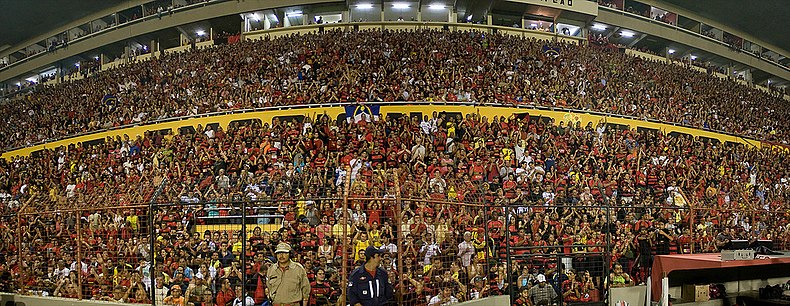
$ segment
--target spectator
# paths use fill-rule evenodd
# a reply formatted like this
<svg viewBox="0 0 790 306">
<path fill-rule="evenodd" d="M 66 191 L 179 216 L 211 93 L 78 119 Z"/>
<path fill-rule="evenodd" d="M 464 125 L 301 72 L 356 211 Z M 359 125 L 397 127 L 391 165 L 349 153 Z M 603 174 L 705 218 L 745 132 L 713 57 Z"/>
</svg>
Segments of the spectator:
<svg viewBox="0 0 790 306">
<path fill-rule="evenodd" d="M 544 275 L 541 274 L 536 277 L 538 283 L 529 289 L 529 298 L 531 302 L 531 305 L 551 305 L 557 298 L 557 293 L 551 286 L 547 286 L 546 279 Z"/>
</svg>

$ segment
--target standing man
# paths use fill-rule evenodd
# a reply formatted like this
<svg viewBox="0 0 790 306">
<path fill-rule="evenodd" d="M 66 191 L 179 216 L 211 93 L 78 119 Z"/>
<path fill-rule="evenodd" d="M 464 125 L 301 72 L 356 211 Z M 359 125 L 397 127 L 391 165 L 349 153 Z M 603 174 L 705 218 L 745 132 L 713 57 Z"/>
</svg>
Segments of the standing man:
<svg viewBox="0 0 790 306">
<path fill-rule="evenodd" d="M 379 267 L 381 260 L 381 250 L 371 245 L 365 249 L 365 264 L 353 270 L 350 276 L 347 292 L 347 301 L 349 305 L 356 306 L 375 306 L 388 304 L 393 298 L 393 290 L 386 271 Z"/>
<path fill-rule="evenodd" d="M 472 257 L 473 257 L 475 253 L 475 249 L 474 245 L 472 241 L 472 235 L 470 231 L 466 231 L 463 235 L 464 241 L 459 244 L 458 249 L 458 253 L 457 255 L 461 260 L 463 266 L 468 272 L 472 261 Z"/>
<path fill-rule="evenodd" d="M 308 305 L 311 288 L 305 269 L 301 264 L 291 261 L 290 257 L 291 247 L 285 243 L 281 243 L 277 245 L 275 253 L 278 263 L 269 267 L 267 274 L 267 288 L 269 291 L 269 296 L 274 306 L 306 306 Z"/>
</svg>

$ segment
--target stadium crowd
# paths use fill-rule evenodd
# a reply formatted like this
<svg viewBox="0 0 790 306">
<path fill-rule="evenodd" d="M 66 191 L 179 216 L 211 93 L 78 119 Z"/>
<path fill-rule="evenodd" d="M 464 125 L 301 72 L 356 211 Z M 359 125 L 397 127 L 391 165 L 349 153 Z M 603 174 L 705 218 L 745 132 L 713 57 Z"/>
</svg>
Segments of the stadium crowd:
<svg viewBox="0 0 790 306">
<path fill-rule="evenodd" d="M 432 113 L 421 118 L 388 116 L 378 121 L 347 122 L 308 112 L 304 119 L 238 122 L 226 127 L 197 127 L 193 134 L 149 132 L 138 138 L 121 137 L 45 150 L 36 155 L 0 161 L 0 255 L 0 287 L 30 294 L 145 303 L 153 286 L 158 304 L 182 298 L 197 305 L 226 305 L 247 294 L 260 304 L 266 297 L 264 276 L 278 242 L 290 243 L 312 282 L 311 305 L 336 301 L 342 288 L 343 244 L 347 250 L 349 268 L 364 262 L 364 249 L 371 244 L 387 251 L 383 263 L 406 304 L 423 305 L 436 301 L 469 300 L 518 288 L 520 301 L 555 295 L 566 301 L 598 300 L 604 287 L 644 282 L 652 254 L 716 251 L 729 238 L 768 239 L 789 243 L 788 170 L 784 152 L 649 131 L 621 129 L 604 121 L 583 125 L 526 115 L 488 118 L 476 114 Z M 744 110 L 750 107 L 782 107 L 772 97 L 692 72 L 592 48 L 562 45 L 557 59 L 541 56 L 542 42 L 475 33 L 425 32 L 324 33 L 266 42 L 267 52 L 255 52 L 264 42 L 240 43 L 209 50 L 181 53 L 98 74 L 86 80 L 38 90 L 19 111 L 4 106 L 5 128 L 16 125 L 10 145 L 129 123 L 236 108 L 345 101 L 474 101 L 484 103 L 531 103 L 663 118 L 763 137 L 784 137 L 776 114 Z M 239 222 L 239 201 L 247 201 L 247 214 L 256 219 L 246 240 L 228 223 L 210 232 L 195 230 L 225 216 L 229 223 Z M 510 275 L 503 261 L 507 247 L 519 257 Z M 569 270 L 551 259 L 559 254 L 575 258 Z M 117 104 L 100 102 L 107 92 L 117 95 Z M 722 92 L 742 94 L 753 101 L 746 104 Z M 154 269 L 150 260 L 149 232 L 154 235 Z M 341 209 L 347 183 L 350 210 Z M 152 212 L 147 209 L 151 200 L 163 203 Z M 283 226 L 277 231 L 263 230 L 273 223 Z M 728 105 L 740 105 L 740 111 L 724 110 Z M 246 266 L 239 259 L 245 250 Z"/>
<path fill-rule="evenodd" d="M 364 101 L 469 101 L 479 103 L 526 104 L 589 110 L 654 119 L 783 143 L 788 138 L 786 122 L 781 118 L 788 105 L 779 97 L 675 65 L 668 65 L 594 47 L 563 43 L 550 46 L 560 52 L 555 59 L 543 55 L 545 41 L 494 34 L 422 30 L 415 32 L 368 31 L 356 32 L 329 31 L 265 40 L 249 41 L 181 53 L 169 53 L 149 61 L 137 62 L 95 74 L 83 80 L 50 86 L 38 86 L 35 92 L 9 101 L 0 109 L 0 114 L 7 119 L 0 124 L 0 134 L 3 148 L 17 147 L 91 131 L 167 118 L 255 107 Z M 106 95 L 117 97 L 107 104 Z"/>
<path fill-rule="evenodd" d="M 17 288 L 35 294 L 75 297 L 77 273 L 82 272 L 83 298 L 144 302 L 152 284 L 157 286 L 157 298 L 166 299 L 176 289 L 190 301 L 223 304 L 243 294 L 234 290 L 246 272 L 246 292 L 260 303 L 265 297 L 265 281 L 258 281 L 273 255 L 273 246 L 280 242 L 290 242 L 313 283 L 315 303 L 336 299 L 341 288 L 342 244 L 346 243 L 350 267 L 359 265 L 368 244 L 388 250 L 384 263 L 397 285 L 397 258 L 401 258 L 406 302 L 419 305 L 448 292 L 460 301 L 507 291 L 508 279 L 521 289 L 546 280 L 567 302 L 600 298 L 600 289 L 610 278 L 612 286 L 643 281 L 653 253 L 712 251 L 731 238 L 787 240 L 788 235 L 787 168 L 781 153 L 652 132 L 621 130 L 602 122 L 585 126 L 545 121 L 535 117 L 484 118 L 476 114 L 461 115 L 434 113 L 423 118 L 391 117 L 380 121 L 351 123 L 309 113 L 304 122 L 275 120 L 272 124 L 253 122 L 233 124 L 226 129 L 199 127 L 192 135 L 151 134 L 139 139 L 107 139 L 104 143 L 47 150 L 40 155 L 1 162 L 3 208 L 6 215 L 25 207 L 19 224 L 12 216 L 3 220 L 3 252 Z M 283 229 L 273 232 L 255 229 L 246 242 L 248 266 L 241 268 L 242 239 L 236 231 L 195 232 L 196 226 L 207 222 L 204 216 L 239 216 L 238 207 L 228 203 L 233 199 L 273 205 Z M 160 197 L 167 203 L 155 211 L 152 230 L 148 224 L 147 204 L 163 179 L 169 180 Z M 502 262 L 507 241 L 515 254 L 522 257 L 509 278 Z M 350 188 L 347 236 L 343 237 L 342 191 L 347 180 Z M 573 268 L 560 272 L 551 254 L 574 257 Z M 148 233 L 156 234 L 155 273 L 150 273 Z M 613 274 L 607 278 L 604 267 L 605 244 L 610 243 Z M 680 190 L 686 190 L 699 206 L 692 214 Z M 397 216 L 395 179 L 403 200 L 401 216 Z M 78 213 L 83 229 L 76 231 L 77 215 L 65 211 L 71 208 L 88 208 Z M 255 208 L 248 208 L 248 215 L 262 214 Z M 82 265 L 76 261 L 79 240 Z M 15 242 L 21 233 L 22 249 Z M 260 220 L 252 228 L 271 221 Z M 601 209 L 607 204 L 618 208 Z"/>
</svg>

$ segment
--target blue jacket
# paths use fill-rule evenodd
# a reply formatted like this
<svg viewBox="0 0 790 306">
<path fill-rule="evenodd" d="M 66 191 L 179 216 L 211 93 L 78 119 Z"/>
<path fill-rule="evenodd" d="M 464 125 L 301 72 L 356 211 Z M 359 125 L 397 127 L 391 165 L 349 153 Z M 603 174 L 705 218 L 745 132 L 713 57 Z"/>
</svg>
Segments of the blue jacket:
<svg viewBox="0 0 790 306">
<path fill-rule="evenodd" d="M 365 306 L 373 306 L 384 305 L 393 300 L 393 289 L 389 281 L 387 272 L 383 269 L 379 267 L 376 269 L 375 278 L 362 266 L 355 268 L 351 273 L 347 290 L 347 303 L 352 306 L 359 303 Z"/>
</svg>

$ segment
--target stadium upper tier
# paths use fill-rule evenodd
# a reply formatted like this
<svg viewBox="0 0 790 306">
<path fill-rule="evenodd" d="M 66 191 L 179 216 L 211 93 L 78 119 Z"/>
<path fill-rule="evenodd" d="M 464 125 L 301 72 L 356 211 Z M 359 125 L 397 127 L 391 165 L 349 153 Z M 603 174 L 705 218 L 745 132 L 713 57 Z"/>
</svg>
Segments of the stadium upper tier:
<svg viewBox="0 0 790 306">
<path fill-rule="evenodd" d="M 548 42 L 495 34 L 422 30 L 414 32 L 373 31 L 351 32 L 332 31 L 237 43 L 181 53 L 169 53 L 145 62 L 137 62 L 101 72 L 81 80 L 37 88 L 35 92 L 14 99 L 0 108 L 0 113 L 5 119 L 0 125 L 0 137 L 4 148 L 18 147 L 101 129 L 173 117 L 255 107 L 363 101 L 471 101 L 481 103 L 528 104 L 597 111 L 651 119 L 737 134 L 763 140 L 782 142 L 787 139 L 787 121 L 782 118 L 788 110 L 785 101 L 764 92 L 679 66 L 654 62 L 593 46 Z M 544 55 L 547 48 L 556 48 L 557 57 Z"/>
</svg>

